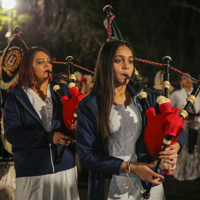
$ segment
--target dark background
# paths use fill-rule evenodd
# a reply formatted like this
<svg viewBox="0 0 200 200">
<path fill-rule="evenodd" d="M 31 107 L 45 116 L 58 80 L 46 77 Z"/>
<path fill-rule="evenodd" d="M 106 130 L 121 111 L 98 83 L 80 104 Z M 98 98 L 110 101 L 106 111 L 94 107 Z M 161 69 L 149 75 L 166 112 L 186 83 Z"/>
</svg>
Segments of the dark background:
<svg viewBox="0 0 200 200">
<path fill-rule="evenodd" d="M 133 47 L 137 57 L 157 62 L 162 62 L 162 58 L 167 55 L 172 57 L 172 66 L 182 71 L 191 73 L 193 77 L 197 78 L 200 73 L 200 56 L 200 0 L 169 0 L 165 1 L 155 0 L 84 0 L 80 0 L 16 0 L 16 4 L 13 15 L 13 27 L 17 25 L 21 27 L 28 46 L 41 46 L 47 49 L 55 60 L 63 62 L 68 55 L 72 55 L 75 63 L 91 70 L 94 70 L 98 52 L 101 46 L 106 40 L 107 37 L 103 22 L 107 15 L 103 11 L 103 7 L 108 4 L 113 7 L 113 11 L 117 25 L 120 30 L 125 41 L 128 41 Z M 137 63 L 136 66 L 143 77 L 148 77 L 149 86 L 152 86 L 154 77 L 157 71 L 163 68 L 146 64 Z M 0 50 L 3 50 L 7 45 L 5 34 L 7 31 L 7 23 L 1 26 L 0 37 Z M 54 71 L 66 71 L 65 66 L 54 65 Z M 171 81 L 178 78 L 177 72 L 170 71 Z M 7 16 L 6 11 L 1 16 Z"/>
</svg>

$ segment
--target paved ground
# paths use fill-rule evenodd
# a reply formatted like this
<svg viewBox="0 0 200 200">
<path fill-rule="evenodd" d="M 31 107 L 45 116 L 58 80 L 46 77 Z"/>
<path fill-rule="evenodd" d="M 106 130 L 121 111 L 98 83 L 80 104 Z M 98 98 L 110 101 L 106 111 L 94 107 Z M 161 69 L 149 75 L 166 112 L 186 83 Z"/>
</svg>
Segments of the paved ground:
<svg viewBox="0 0 200 200">
<path fill-rule="evenodd" d="M 174 177 L 165 177 L 164 187 L 166 198 L 166 200 L 200 200 L 200 179 L 199 179 L 195 181 L 189 181 L 181 182 L 177 181 Z M 87 200 L 87 183 L 85 178 L 87 177 L 87 171 L 84 171 L 83 175 L 79 179 L 79 188 L 80 200 Z"/>
</svg>

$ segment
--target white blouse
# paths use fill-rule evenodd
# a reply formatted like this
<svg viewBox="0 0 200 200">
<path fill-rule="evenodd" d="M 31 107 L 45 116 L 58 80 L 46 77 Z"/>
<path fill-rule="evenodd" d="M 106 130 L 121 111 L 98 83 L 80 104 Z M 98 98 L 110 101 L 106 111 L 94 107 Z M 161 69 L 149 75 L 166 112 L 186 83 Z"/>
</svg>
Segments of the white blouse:
<svg viewBox="0 0 200 200">
<path fill-rule="evenodd" d="M 187 102 L 187 100 L 186 102 L 187 97 L 191 94 L 187 92 L 186 91 L 183 87 L 182 89 L 176 91 L 172 94 L 170 99 L 171 101 L 171 106 L 174 107 L 178 107 L 179 109 L 183 109 Z M 196 113 L 200 113 L 200 95 L 198 95 L 195 100 L 194 108 L 195 108 Z M 189 112 L 192 112 L 190 106 Z M 192 87 L 191 92 L 193 89 Z"/>
<path fill-rule="evenodd" d="M 52 98 L 50 88 L 50 84 L 48 84 L 47 89 L 47 94 L 45 100 L 42 100 L 33 90 L 29 88 L 25 90 L 23 85 L 22 88 L 26 93 L 28 96 L 30 101 L 40 118 L 43 123 L 45 130 L 49 132 L 52 131 L 52 123 L 53 107 Z"/>
</svg>

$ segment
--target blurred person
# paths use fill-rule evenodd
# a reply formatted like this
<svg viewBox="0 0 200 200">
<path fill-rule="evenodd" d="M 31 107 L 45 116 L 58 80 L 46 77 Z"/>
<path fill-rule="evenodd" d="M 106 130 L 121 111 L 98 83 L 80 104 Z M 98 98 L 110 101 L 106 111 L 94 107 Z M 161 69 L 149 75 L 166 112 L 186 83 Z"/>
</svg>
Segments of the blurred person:
<svg viewBox="0 0 200 200">
<path fill-rule="evenodd" d="M 154 85 L 153 87 L 154 89 L 162 91 L 162 94 L 164 94 L 164 90 L 163 79 L 164 71 L 161 70 L 157 72 L 154 79 Z M 170 100 L 171 95 L 174 90 L 174 88 L 171 84 L 171 86 L 168 93 L 168 97 Z"/>
<path fill-rule="evenodd" d="M 92 78 L 92 76 L 90 75 L 84 75 L 83 77 L 82 75 L 81 81 L 82 85 L 81 92 L 84 94 L 88 95 L 90 93 L 92 86 L 92 82 L 91 84 Z"/>
<path fill-rule="evenodd" d="M 78 87 L 78 91 L 81 92 L 82 88 L 82 82 L 81 81 L 77 81 L 75 82 L 77 89 Z"/>
<path fill-rule="evenodd" d="M 189 110 L 188 111 L 188 116 L 185 120 L 185 124 L 184 128 L 187 134 L 187 143 L 184 145 L 183 150 L 180 155 L 177 163 L 177 167 L 175 171 L 174 172 L 174 177 L 179 180 L 181 181 L 188 180 L 194 180 L 200 177 L 200 154 L 199 150 L 200 144 L 199 145 L 200 135 L 200 95 L 198 95 L 195 100 L 195 104 L 191 106 Z M 187 102 L 186 100 L 188 96 L 190 96 L 191 93 L 193 89 L 193 81 L 189 78 L 184 75 L 180 75 L 179 78 L 179 82 L 181 86 L 181 89 L 174 92 L 171 97 L 171 103 L 172 107 L 178 107 L 179 109 L 183 109 Z M 186 74 L 190 76 L 192 76 L 188 73 L 184 73 Z"/>
<path fill-rule="evenodd" d="M 88 95 L 90 94 L 92 88 L 92 84 L 87 83 L 85 86 L 85 94 Z"/>
<path fill-rule="evenodd" d="M 134 199 L 143 200 L 141 187 L 145 185 L 144 181 L 151 182 L 155 186 L 151 190 L 150 200 L 164 200 L 165 198 L 162 183 L 163 176 L 160 174 L 161 170 L 157 173 L 150 169 L 157 165 L 147 153 L 145 148 L 143 131 L 145 127 L 145 119 L 138 96 L 142 89 L 134 86 L 124 75 L 134 77 L 134 53 L 130 45 L 123 41 L 112 40 L 104 44 L 99 53 L 95 71 L 95 78 L 93 87 L 91 93 L 79 103 L 79 107 L 76 138 L 77 142 L 77 149 L 80 163 L 82 168 L 89 169 L 89 195 L 88 199 L 91 200 L 117 199 L 130 200 Z M 179 150 L 184 142 L 185 134 L 183 131 L 178 141 L 174 145 L 167 147 L 165 151 L 160 151 L 160 157 L 168 160 L 167 162 L 172 164 L 172 169 L 175 169 Z M 151 106 L 156 107 L 156 99 L 154 95 L 147 91 Z"/>
<path fill-rule="evenodd" d="M 154 89 L 163 91 L 163 78 L 164 72 L 161 70 L 157 72 L 154 79 L 154 86 L 153 87 Z"/>
<path fill-rule="evenodd" d="M 52 60 L 48 52 L 44 49 L 40 47 L 33 47 L 26 51 L 22 59 L 20 64 L 18 85 L 12 89 L 5 95 L 2 107 L 3 109 L 3 120 L 6 138 L 12 145 L 13 154 L 16 173 L 16 185 L 15 200 L 21 199 L 26 200 L 53 200 L 58 199 L 79 200 L 77 185 L 77 173 L 75 165 L 75 161 L 74 150 L 71 144 L 70 139 L 67 135 L 68 130 L 67 130 L 62 117 L 62 105 L 59 98 L 57 97 L 50 84 L 52 77 L 48 72 L 52 70 Z M 63 146 L 66 145 L 63 156 L 63 162 L 54 166 L 54 161 L 57 157 Z M 64 84 L 58 83 L 63 91 L 65 95 L 69 96 L 68 86 Z"/>
<path fill-rule="evenodd" d="M 82 84 L 80 92 L 84 94 L 85 94 L 85 87 L 87 83 L 87 78 L 83 76 L 82 75 L 80 82 L 81 80 L 81 86 Z"/>
</svg>

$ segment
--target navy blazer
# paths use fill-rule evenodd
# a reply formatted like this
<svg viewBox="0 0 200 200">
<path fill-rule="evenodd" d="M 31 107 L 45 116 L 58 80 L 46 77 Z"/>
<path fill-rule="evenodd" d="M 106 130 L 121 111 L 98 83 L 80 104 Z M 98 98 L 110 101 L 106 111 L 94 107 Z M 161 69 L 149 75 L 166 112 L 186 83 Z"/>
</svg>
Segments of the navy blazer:
<svg viewBox="0 0 200 200">
<path fill-rule="evenodd" d="M 17 177 L 35 176 L 49 174 L 54 173 L 72 168 L 75 166 L 74 150 L 72 145 L 66 146 L 62 159 L 62 164 L 54 165 L 53 161 L 57 158 L 63 146 L 61 145 L 53 145 L 53 135 L 55 131 L 59 131 L 66 135 L 67 135 L 68 131 L 64 123 L 62 115 L 62 109 L 63 107 L 58 96 L 56 95 L 51 86 L 51 90 L 53 105 L 52 132 L 47 132 L 45 129 L 41 120 L 30 101 L 27 95 L 22 88 L 17 86 L 11 90 L 4 96 L 4 100 L 2 105 L 3 111 L 3 121 L 4 125 L 5 135 L 7 139 L 12 145 L 13 155 Z M 65 95 L 70 96 L 67 85 L 59 83 Z"/>
<path fill-rule="evenodd" d="M 100 200 L 107 199 L 109 190 L 110 181 L 112 174 L 119 175 L 121 166 L 123 160 L 118 158 L 109 156 L 104 153 L 103 148 L 101 137 L 99 130 L 98 109 L 96 95 L 89 95 L 83 99 L 79 104 L 78 112 L 77 129 L 76 134 L 77 148 L 80 164 L 84 168 L 89 169 L 89 187 L 88 200 Z M 149 163 L 154 162 L 152 158 L 148 155 L 145 148 L 144 137 L 144 130 L 146 123 L 146 117 L 139 100 L 137 97 L 142 90 L 143 89 L 136 88 L 128 84 L 127 89 L 133 97 L 135 104 L 136 102 L 137 107 L 140 112 L 142 120 L 142 125 L 143 129 L 141 134 L 136 143 L 136 156 L 138 162 L 142 162 Z M 148 94 L 148 98 L 149 102 L 152 107 L 156 107 L 156 97 L 150 92 L 146 91 Z M 183 130 L 177 142 L 179 142 L 181 147 L 182 147 L 186 139 L 186 135 Z M 158 173 L 162 173 L 160 169 Z M 144 187 L 146 185 L 142 182 Z"/>
</svg>

